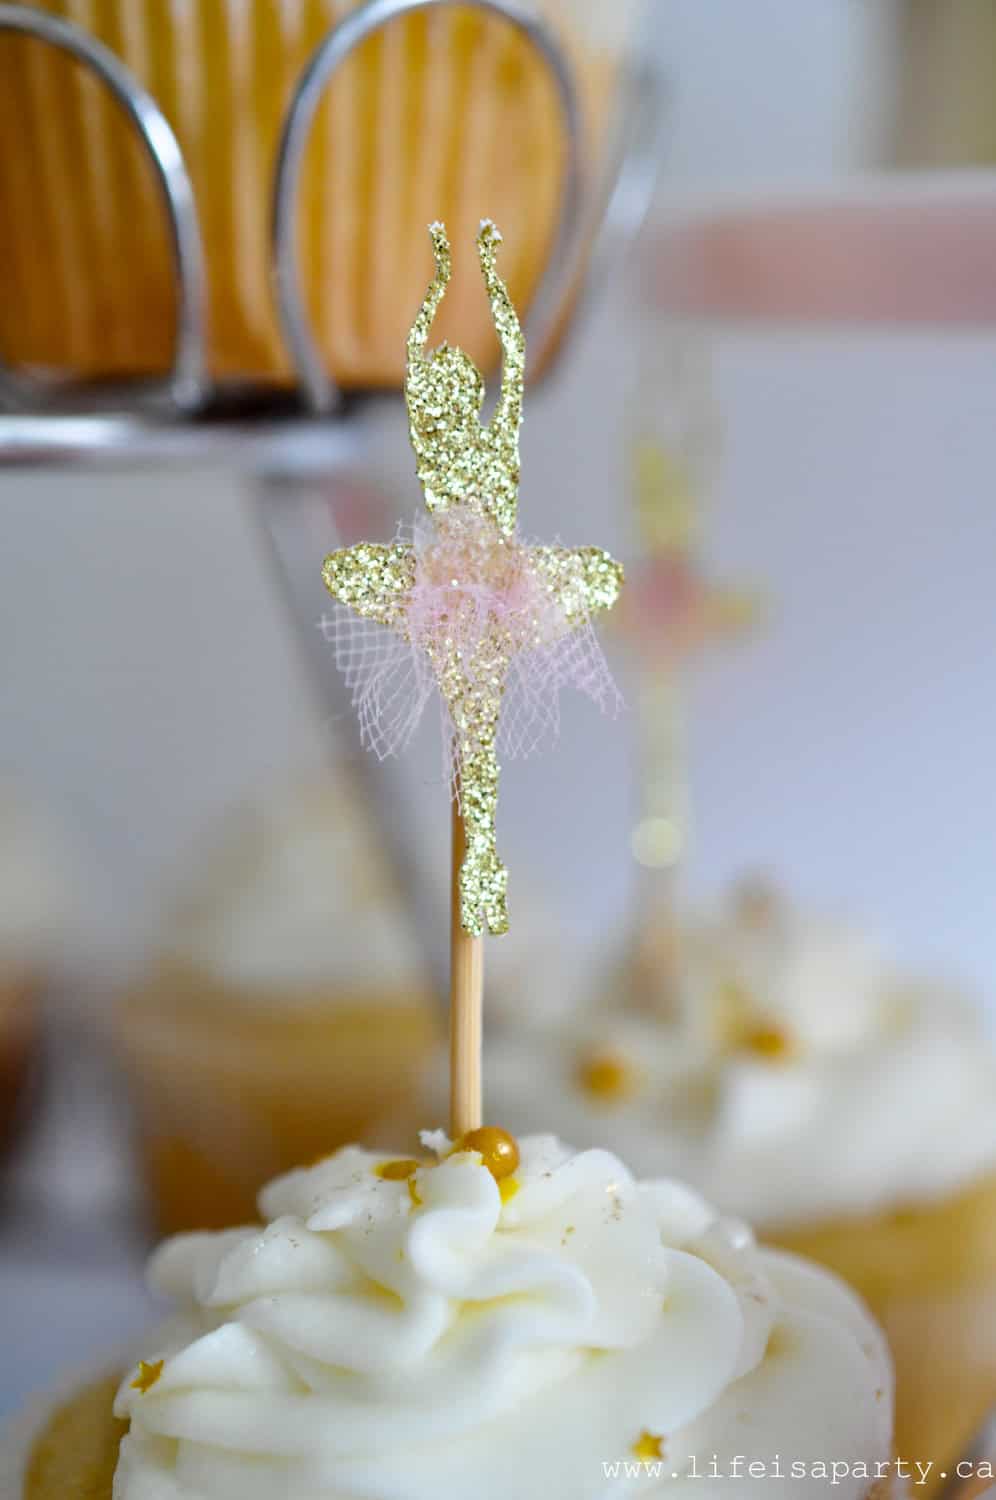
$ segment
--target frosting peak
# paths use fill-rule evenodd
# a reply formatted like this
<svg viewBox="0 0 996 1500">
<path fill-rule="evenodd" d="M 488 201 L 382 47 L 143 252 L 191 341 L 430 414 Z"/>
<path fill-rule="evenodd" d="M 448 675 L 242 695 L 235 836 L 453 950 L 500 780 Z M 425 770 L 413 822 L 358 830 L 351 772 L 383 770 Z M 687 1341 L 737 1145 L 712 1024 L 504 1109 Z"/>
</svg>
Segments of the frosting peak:
<svg viewBox="0 0 996 1500">
<path fill-rule="evenodd" d="M 743 1412 L 750 1416 L 749 1438 L 774 1453 L 793 1443 L 803 1459 L 823 1451 L 823 1404 L 841 1409 L 841 1439 L 851 1456 L 868 1461 L 888 1457 L 889 1431 L 889 1370 L 879 1337 L 851 1296 L 823 1274 L 758 1250 L 744 1227 L 716 1220 L 702 1200 L 673 1182 L 639 1184 L 613 1155 L 599 1150 L 573 1154 L 549 1136 L 524 1139 L 513 1192 L 504 1191 L 475 1151 L 446 1154 L 448 1141 L 428 1137 L 441 1151 L 404 1176 L 380 1170 L 391 1158 L 352 1148 L 275 1181 L 260 1196 L 267 1225 L 173 1239 L 152 1258 L 151 1283 L 180 1301 L 184 1313 L 158 1350 L 146 1350 L 145 1371 L 164 1360 L 155 1381 L 125 1377 L 116 1410 L 131 1418 L 114 1490 L 120 1500 L 429 1500 L 516 1495 L 517 1500 L 599 1500 L 619 1489 L 602 1467 L 660 1435 L 676 1475 L 687 1474 L 691 1454 L 744 1450 Z M 775 1328 L 792 1330 L 774 1368 L 767 1354 Z"/>
<path fill-rule="evenodd" d="M 341 991 L 351 998 L 374 989 L 419 989 L 422 979 L 422 956 L 400 904 L 392 874 L 366 824 L 363 797 L 347 765 L 340 765 L 323 781 L 233 818 L 231 826 L 201 860 L 201 873 L 175 923 L 168 942 L 169 954 L 218 978 L 244 1001 L 272 1005 L 275 992 L 289 1005 L 299 995 L 311 1003 L 317 990 L 326 998 Z"/>
</svg>

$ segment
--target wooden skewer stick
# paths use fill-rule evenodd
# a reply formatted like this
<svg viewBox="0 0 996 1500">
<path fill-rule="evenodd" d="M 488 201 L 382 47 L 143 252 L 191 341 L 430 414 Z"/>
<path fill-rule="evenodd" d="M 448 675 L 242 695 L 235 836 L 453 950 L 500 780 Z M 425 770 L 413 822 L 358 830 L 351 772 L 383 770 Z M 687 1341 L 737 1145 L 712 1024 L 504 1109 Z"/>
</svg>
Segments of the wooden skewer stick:
<svg viewBox="0 0 996 1500">
<path fill-rule="evenodd" d="M 460 917 L 459 877 L 465 851 L 465 829 L 456 794 L 452 803 L 451 965 L 450 1026 L 450 1135 L 454 1141 L 482 1125 L 482 1098 L 481 1075 L 484 950 L 483 938 L 470 936 L 463 929 Z"/>
</svg>

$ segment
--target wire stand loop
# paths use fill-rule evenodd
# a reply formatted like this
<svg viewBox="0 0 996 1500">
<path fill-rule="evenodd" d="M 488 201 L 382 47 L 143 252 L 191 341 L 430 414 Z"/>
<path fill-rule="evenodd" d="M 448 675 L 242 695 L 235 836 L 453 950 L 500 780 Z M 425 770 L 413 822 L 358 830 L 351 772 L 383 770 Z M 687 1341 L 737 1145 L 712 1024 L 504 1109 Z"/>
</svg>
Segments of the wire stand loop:
<svg viewBox="0 0 996 1500">
<path fill-rule="evenodd" d="M 109 90 L 130 119 L 155 170 L 167 214 L 177 291 L 177 322 L 173 364 L 165 383 L 172 405 L 183 415 L 193 414 L 203 406 L 209 392 L 205 348 L 207 296 L 205 262 L 193 188 L 177 138 L 158 104 L 110 49 L 80 27 L 41 10 L 18 4 L 0 4 L 0 32 L 25 35 L 65 52 L 100 80 Z M 37 405 L 37 383 L 8 371 L 2 375 L 2 394 L 18 407 Z"/>
<path fill-rule="evenodd" d="M 286 440 L 304 441 L 314 459 L 331 438 L 327 423 L 308 421 L 340 410 L 343 404 L 307 315 L 300 279 L 295 209 L 304 152 L 321 96 L 349 55 L 380 28 L 409 14 L 460 4 L 513 26 L 535 50 L 553 79 L 564 123 L 566 154 L 560 212 L 553 246 L 526 320 L 533 364 L 544 369 L 568 322 L 566 315 L 583 282 L 602 281 L 615 242 L 634 239 L 649 206 L 660 160 L 661 95 L 648 69 L 631 67 L 619 97 L 616 141 L 595 181 L 585 180 L 581 108 L 572 68 L 553 32 L 518 0 L 364 0 L 325 35 L 302 72 L 284 117 L 271 190 L 271 265 L 281 329 L 301 386 L 296 399 L 285 392 L 220 387 L 209 377 L 207 352 L 208 292 L 205 254 L 191 178 L 176 136 L 157 103 L 114 52 L 83 28 L 32 6 L 0 1 L 0 32 L 27 36 L 67 53 L 107 88 L 124 111 L 153 165 L 166 209 L 177 293 L 177 323 L 172 368 L 164 378 L 84 383 L 68 379 L 45 381 L 0 366 L 0 466 L 53 462 L 226 458 L 239 454 L 265 467 L 270 449 L 284 451 Z"/>
<path fill-rule="evenodd" d="M 454 0 L 371 0 L 346 16 L 322 40 L 308 62 L 287 111 L 277 156 L 272 197 L 271 244 L 278 308 L 284 336 L 300 380 L 304 398 L 313 411 L 324 414 L 335 410 L 340 400 L 308 320 L 300 284 L 294 208 L 303 156 L 319 101 L 338 69 L 361 44 L 389 23 L 407 15 L 452 4 Z M 555 243 L 533 304 L 527 328 L 537 363 L 542 364 L 571 294 L 583 236 L 582 149 L 581 113 L 572 72 L 558 43 L 543 23 L 506 0 L 459 0 L 462 4 L 506 22 L 523 34 L 545 63 L 554 81 L 563 114 L 567 152 L 561 211 Z"/>
</svg>

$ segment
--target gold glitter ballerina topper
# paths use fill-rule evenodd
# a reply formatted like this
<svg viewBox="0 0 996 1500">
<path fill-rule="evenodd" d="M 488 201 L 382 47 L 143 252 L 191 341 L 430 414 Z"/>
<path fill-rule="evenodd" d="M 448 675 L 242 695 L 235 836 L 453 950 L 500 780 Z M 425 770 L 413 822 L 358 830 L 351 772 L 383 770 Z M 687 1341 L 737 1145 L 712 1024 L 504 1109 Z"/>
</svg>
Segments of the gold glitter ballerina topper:
<svg viewBox="0 0 996 1500">
<path fill-rule="evenodd" d="M 417 524 L 411 537 L 386 545 L 363 543 L 328 556 L 322 574 L 329 591 L 347 613 L 325 622 L 358 708 L 365 742 L 381 756 L 397 752 L 408 740 L 434 687 L 439 690 L 465 842 L 458 878 L 459 922 L 467 935 L 507 931 L 507 872 L 497 855 L 495 826 L 500 754 L 526 754 L 559 729 L 559 688 L 573 683 L 602 706 L 619 701 L 590 623 L 593 615 L 614 605 L 621 589 L 623 568 L 601 549 L 530 545 L 517 535 L 520 439 L 526 342 L 495 261 L 501 237 L 493 222 L 483 221 L 478 240 L 480 262 L 503 354 L 501 392 L 490 423 L 481 420 L 486 384 L 466 354 L 445 344 L 427 353 L 428 334 L 451 277 L 452 259 L 444 226 L 430 226 L 436 273 L 408 339 L 406 391 L 411 436 L 429 519 Z"/>
</svg>

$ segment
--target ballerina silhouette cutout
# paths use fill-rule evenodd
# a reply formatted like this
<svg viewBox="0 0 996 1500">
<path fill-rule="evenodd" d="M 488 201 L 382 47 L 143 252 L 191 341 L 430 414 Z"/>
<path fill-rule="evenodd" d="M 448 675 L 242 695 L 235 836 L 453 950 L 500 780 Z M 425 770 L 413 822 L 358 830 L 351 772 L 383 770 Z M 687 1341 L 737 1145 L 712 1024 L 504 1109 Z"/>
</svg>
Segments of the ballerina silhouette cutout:
<svg viewBox="0 0 996 1500">
<path fill-rule="evenodd" d="M 444 226 L 430 226 L 436 273 L 408 338 L 406 392 L 412 447 L 431 522 L 410 541 L 381 545 L 364 543 L 332 553 L 324 562 L 323 579 L 334 599 L 360 618 L 389 628 L 408 650 L 357 649 L 354 631 L 336 632 L 339 661 L 352 687 L 366 741 L 383 755 L 406 744 L 425 705 L 427 680 L 437 685 L 445 710 L 455 786 L 466 833 L 466 850 L 459 877 L 461 927 L 470 935 L 507 931 L 507 872 L 497 854 L 495 825 L 503 712 L 512 709 L 513 727 L 503 746 L 511 754 L 526 752 L 558 725 L 558 690 L 571 682 L 603 705 L 616 695 L 589 620 L 615 603 L 621 589 L 623 568 L 601 549 L 529 545 L 517 536 L 520 444 L 526 341 L 495 260 L 501 237 L 493 222 L 485 220 L 476 244 L 503 356 L 501 392 L 490 422 L 481 422 L 486 382 L 465 352 L 445 344 L 426 352 L 431 327 L 450 280 L 453 258 Z"/>
</svg>

